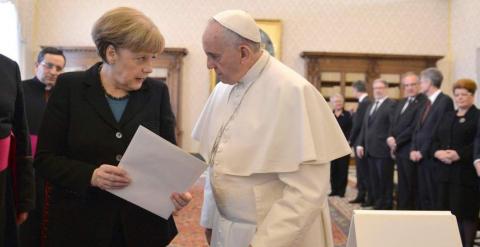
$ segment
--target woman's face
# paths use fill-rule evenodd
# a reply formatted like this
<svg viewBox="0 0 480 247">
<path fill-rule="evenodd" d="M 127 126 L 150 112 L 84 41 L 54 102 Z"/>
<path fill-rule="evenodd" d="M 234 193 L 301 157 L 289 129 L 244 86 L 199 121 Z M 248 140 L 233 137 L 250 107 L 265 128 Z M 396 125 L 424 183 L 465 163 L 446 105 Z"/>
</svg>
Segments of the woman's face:
<svg viewBox="0 0 480 247">
<path fill-rule="evenodd" d="M 143 52 L 133 52 L 128 49 L 122 48 L 118 48 L 114 50 L 114 54 L 110 61 L 110 65 L 113 73 L 111 74 L 116 87 L 122 89 L 126 91 L 134 91 L 140 89 L 144 81 L 147 77 L 152 71 L 153 62 L 156 58 L 157 54 L 153 53 Z"/>
<path fill-rule="evenodd" d="M 458 88 L 454 90 L 454 98 L 455 102 L 459 109 L 467 109 L 473 105 L 474 99 L 474 95 L 467 90 L 463 88 Z"/>
<path fill-rule="evenodd" d="M 334 110 L 342 110 L 344 106 L 344 100 L 342 98 L 338 97 L 333 97 L 331 101 L 332 103 L 332 107 L 333 105 Z"/>
</svg>

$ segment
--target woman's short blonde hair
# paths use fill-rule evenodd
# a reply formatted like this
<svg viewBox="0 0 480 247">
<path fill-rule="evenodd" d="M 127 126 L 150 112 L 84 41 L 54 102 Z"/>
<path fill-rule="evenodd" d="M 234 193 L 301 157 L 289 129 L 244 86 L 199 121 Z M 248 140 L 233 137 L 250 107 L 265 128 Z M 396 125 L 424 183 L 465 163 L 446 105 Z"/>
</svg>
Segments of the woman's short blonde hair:
<svg viewBox="0 0 480 247">
<path fill-rule="evenodd" d="M 106 63 L 106 50 L 109 45 L 112 45 L 115 49 L 120 48 L 128 49 L 133 52 L 138 52 L 161 53 L 164 48 L 165 42 L 163 37 L 156 25 L 146 16 L 141 12 L 135 9 L 126 7 L 120 7 L 111 10 L 102 15 L 96 22 L 93 27 L 91 34 L 93 40 L 96 46 L 99 55 Z"/>
<path fill-rule="evenodd" d="M 337 98 L 342 100 L 343 103 L 345 100 L 342 94 L 338 93 L 336 93 L 330 96 L 330 100 L 328 101 L 333 102 L 333 100 Z"/>
<path fill-rule="evenodd" d="M 460 79 L 456 81 L 453 85 L 452 91 L 454 92 L 457 89 L 465 89 L 473 95 L 475 94 L 477 86 L 476 87 L 476 82 L 470 79 L 464 78 L 465 79 Z"/>
</svg>

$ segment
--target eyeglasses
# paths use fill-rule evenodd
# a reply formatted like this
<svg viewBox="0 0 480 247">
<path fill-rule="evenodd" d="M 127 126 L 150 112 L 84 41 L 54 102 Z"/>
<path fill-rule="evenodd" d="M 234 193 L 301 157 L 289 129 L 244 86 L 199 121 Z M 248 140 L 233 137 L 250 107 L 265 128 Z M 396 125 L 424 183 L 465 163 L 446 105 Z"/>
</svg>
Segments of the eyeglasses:
<svg viewBox="0 0 480 247">
<path fill-rule="evenodd" d="M 63 71 L 64 68 L 60 66 L 56 65 L 55 64 L 43 61 L 42 60 L 41 65 L 44 66 L 46 68 L 51 69 L 55 68 L 56 71 L 59 72 Z"/>
</svg>

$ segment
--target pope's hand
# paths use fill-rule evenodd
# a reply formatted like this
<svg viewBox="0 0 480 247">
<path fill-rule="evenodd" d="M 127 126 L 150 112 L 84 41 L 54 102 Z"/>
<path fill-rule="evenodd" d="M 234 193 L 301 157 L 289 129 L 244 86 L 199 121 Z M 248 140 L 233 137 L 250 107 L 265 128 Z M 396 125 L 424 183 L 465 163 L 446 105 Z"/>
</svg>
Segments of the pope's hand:
<svg viewBox="0 0 480 247">
<path fill-rule="evenodd" d="M 175 213 L 179 211 L 189 204 L 192 199 L 192 195 L 188 192 L 180 193 L 175 192 L 171 194 L 170 198 L 172 201 L 175 207 Z"/>
<path fill-rule="evenodd" d="M 91 180 L 91 185 L 103 189 L 118 189 L 123 188 L 129 185 L 131 181 L 126 171 L 119 167 L 106 164 L 102 164 L 101 166 L 94 170 Z"/>
</svg>

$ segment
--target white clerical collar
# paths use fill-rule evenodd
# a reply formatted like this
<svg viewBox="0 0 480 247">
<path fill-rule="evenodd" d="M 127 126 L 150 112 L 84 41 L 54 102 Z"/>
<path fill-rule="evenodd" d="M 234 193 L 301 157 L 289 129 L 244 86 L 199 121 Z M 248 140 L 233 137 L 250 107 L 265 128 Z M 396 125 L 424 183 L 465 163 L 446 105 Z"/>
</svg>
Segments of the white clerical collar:
<svg viewBox="0 0 480 247">
<path fill-rule="evenodd" d="M 363 94 L 363 95 L 359 97 L 358 101 L 359 103 L 363 101 L 363 98 L 364 100 L 367 96 L 368 98 L 368 94 L 364 93 L 366 94 Z"/>
<path fill-rule="evenodd" d="M 433 104 L 438 96 L 441 92 L 442 91 L 438 89 L 437 91 L 428 97 L 431 103 L 432 104 Z"/>
</svg>

